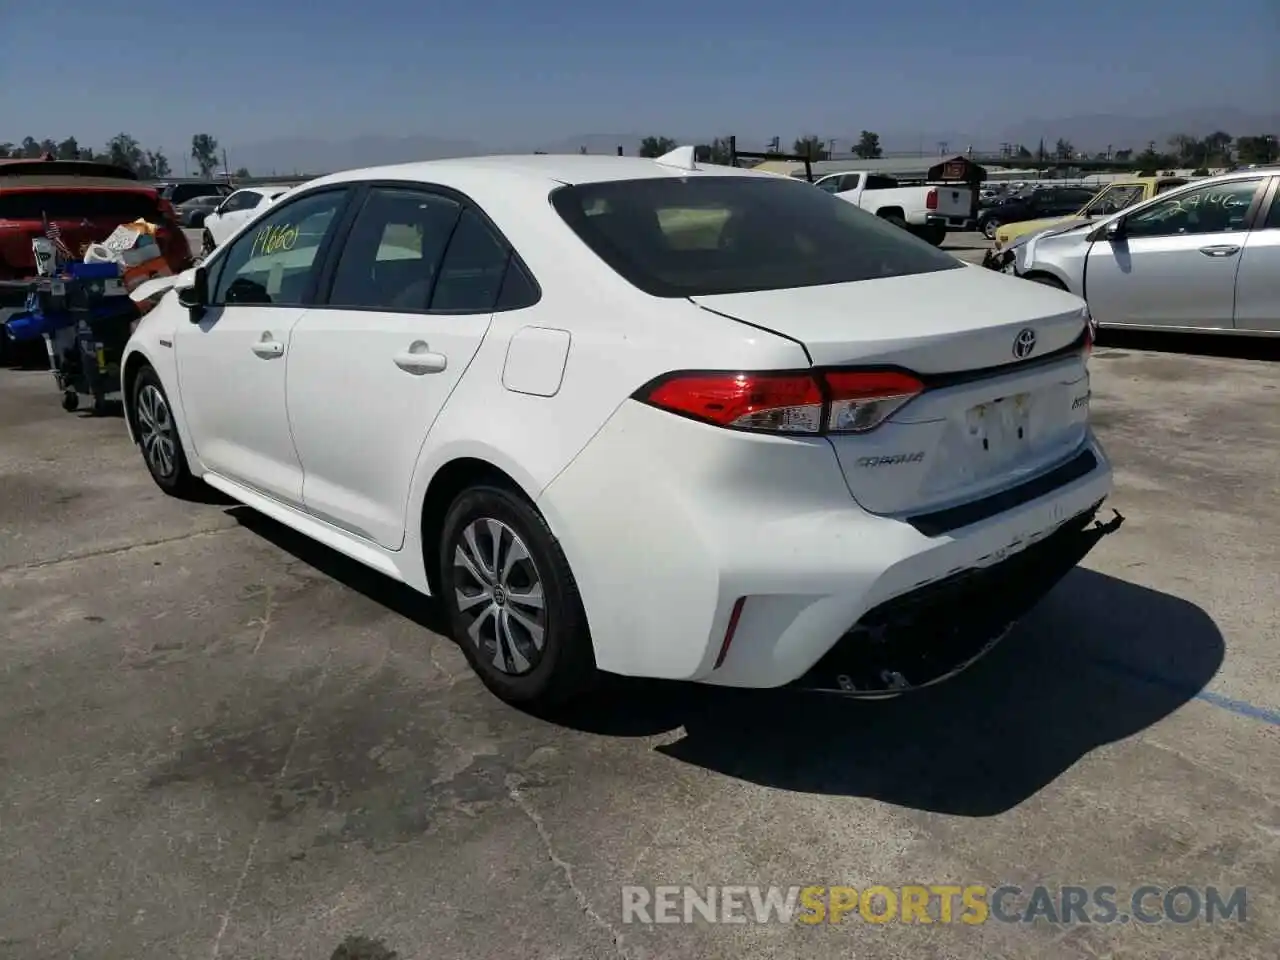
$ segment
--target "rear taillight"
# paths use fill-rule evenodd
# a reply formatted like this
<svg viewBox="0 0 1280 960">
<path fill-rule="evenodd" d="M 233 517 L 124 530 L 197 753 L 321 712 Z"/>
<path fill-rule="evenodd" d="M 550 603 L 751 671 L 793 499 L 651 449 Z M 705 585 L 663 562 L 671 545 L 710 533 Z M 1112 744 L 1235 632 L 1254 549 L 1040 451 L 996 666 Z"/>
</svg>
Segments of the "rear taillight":
<svg viewBox="0 0 1280 960">
<path fill-rule="evenodd" d="M 635 393 L 635 398 L 652 406 L 713 425 L 745 431 L 780 434 L 862 433 L 873 429 L 925 389 L 921 381 L 907 372 L 889 371 L 830 370 L 796 373 L 675 373 L 663 377 Z"/>
<path fill-rule="evenodd" d="M 937 189 L 930 189 L 926 196 L 926 207 L 930 210 L 936 210 L 938 207 L 938 193 Z"/>
</svg>

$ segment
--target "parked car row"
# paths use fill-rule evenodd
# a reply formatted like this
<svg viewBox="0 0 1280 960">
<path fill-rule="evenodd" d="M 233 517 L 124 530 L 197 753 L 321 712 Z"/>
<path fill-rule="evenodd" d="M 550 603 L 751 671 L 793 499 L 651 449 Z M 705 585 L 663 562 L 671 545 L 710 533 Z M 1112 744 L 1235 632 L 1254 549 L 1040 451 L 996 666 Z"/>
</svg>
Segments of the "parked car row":
<svg viewBox="0 0 1280 960">
<path fill-rule="evenodd" d="M 1097 217 L 1077 217 L 1029 231 L 988 258 L 986 265 L 1003 272 L 1067 291 L 1084 299 L 1099 326 L 1163 331 L 1280 334 L 1280 175 L 1258 168 L 1172 186 L 1165 181 L 1142 184 L 1155 195 Z M 1099 195 L 1129 189 L 1118 183 Z"/>
</svg>

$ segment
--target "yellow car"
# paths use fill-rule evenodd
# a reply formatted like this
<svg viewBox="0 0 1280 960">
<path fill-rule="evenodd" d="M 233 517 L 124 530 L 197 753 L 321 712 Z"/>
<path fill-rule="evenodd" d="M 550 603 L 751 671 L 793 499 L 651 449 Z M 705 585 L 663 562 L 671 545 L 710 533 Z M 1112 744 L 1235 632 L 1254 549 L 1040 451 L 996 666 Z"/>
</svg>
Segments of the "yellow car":
<svg viewBox="0 0 1280 960">
<path fill-rule="evenodd" d="M 1187 178 L 1169 177 L 1137 177 L 1109 184 L 1102 189 L 1078 212 L 1070 216 L 1017 222 L 1002 226 L 996 230 L 992 253 L 998 253 L 1019 237 L 1051 227 L 1064 226 L 1075 220 L 1083 221 L 1098 216 L 1109 214 L 1188 182 Z"/>
</svg>

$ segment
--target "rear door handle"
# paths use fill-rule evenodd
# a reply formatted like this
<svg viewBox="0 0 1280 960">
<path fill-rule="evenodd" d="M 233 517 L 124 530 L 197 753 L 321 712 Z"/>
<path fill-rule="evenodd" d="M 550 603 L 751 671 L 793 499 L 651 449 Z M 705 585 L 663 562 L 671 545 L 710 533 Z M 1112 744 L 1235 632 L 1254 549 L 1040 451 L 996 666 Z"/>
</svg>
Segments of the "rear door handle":
<svg viewBox="0 0 1280 960">
<path fill-rule="evenodd" d="M 285 348 L 284 343 L 273 339 L 269 333 L 264 333 L 262 339 L 252 345 L 252 351 L 258 356 L 265 359 L 270 359 L 279 357 L 283 355 Z"/>
<path fill-rule="evenodd" d="M 1232 256 L 1239 252 L 1240 247 L 1233 245 L 1214 245 L 1200 248 L 1200 252 L 1205 255 L 1211 257 L 1220 258 Z"/>
<path fill-rule="evenodd" d="M 427 343 L 423 341 L 414 341 L 408 349 L 395 355 L 393 361 L 399 368 L 415 375 L 422 375 L 441 372 L 447 368 L 447 357 L 443 354 L 431 351 Z"/>
</svg>

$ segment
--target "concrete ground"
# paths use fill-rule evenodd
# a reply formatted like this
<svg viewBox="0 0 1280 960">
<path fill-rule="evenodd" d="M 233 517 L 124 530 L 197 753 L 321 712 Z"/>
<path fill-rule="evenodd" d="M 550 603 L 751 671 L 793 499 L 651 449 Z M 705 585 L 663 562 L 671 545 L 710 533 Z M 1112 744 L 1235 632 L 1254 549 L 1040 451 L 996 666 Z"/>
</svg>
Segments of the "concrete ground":
<svg viewBox="0 0 1280 960">
<path fill-rule="evenodd" d="M 495 701 L 469 672 L 429 603 L 241 508 L 168 499 L 153 486 L 119 419 L 64 413 L 47 373 L 0 369 L 0 956 L 19 958 L 458 958 L 893 958 L 1274 957 L 1280 933 L 1280 387 L 1276 351 L 1235 344 L 1159 340 L 1113 342 L 1094 359 L 1094 414 L 1118 471 L 1113 505 L 1128 519 L 986 661 L 935 691 L 877 704 L 619 680 L 560 723 L 534 719 Z M 840 924 L 624 924 L 621 887 L 631 884 L 924 885 L 1115 885 L 1122 914 L 1138 885 L 1247 887 L 1246 923 L 874 925 L 852 915 Z"/>
</svg>

